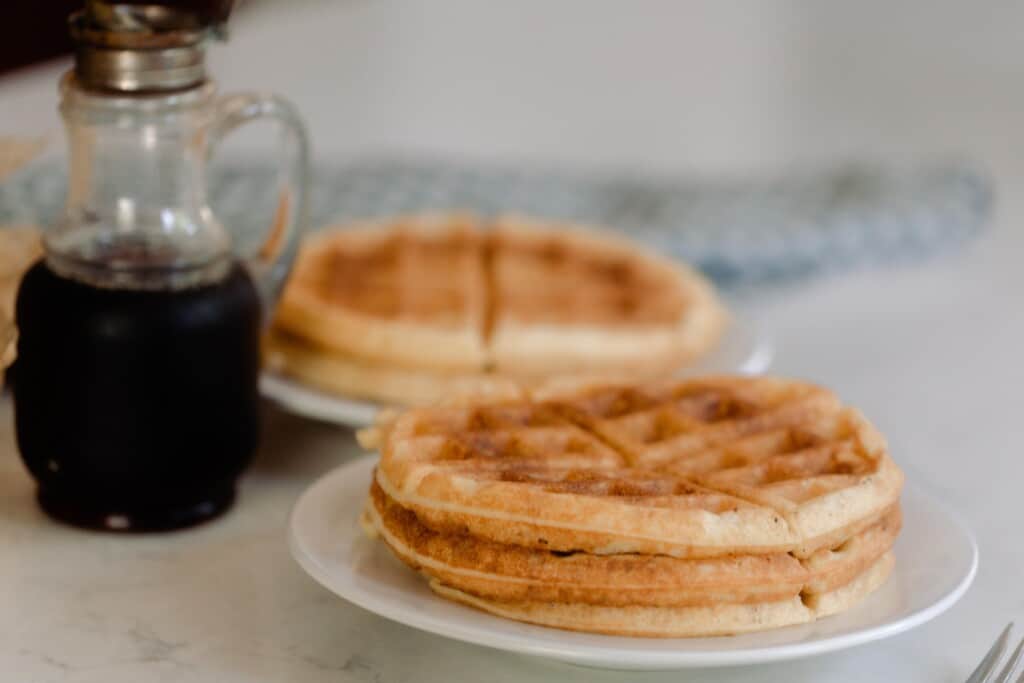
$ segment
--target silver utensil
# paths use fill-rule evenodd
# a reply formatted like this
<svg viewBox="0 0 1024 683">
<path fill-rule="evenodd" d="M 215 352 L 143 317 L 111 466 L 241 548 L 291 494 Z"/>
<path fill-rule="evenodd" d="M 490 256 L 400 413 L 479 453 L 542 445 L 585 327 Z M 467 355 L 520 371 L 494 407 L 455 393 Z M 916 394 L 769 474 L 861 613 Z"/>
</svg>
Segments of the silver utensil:
<svg viewBox="0 0 1024 683">
<path fill-rule="evenodd" d="M 968 679 L 966 683 L 1010 683 L 1024 652 L 1024 639 L 1022 639 L 1008 659 L 1000 672 L 993 679 L 993 673 L 1007 647 L 1009 636 L 1013 626 L 1012 621 L 1005 628 L 975 670 Z M 1024 673 L 1014 680 L 1018 683 L 1024 683 Z"/>
</svg>

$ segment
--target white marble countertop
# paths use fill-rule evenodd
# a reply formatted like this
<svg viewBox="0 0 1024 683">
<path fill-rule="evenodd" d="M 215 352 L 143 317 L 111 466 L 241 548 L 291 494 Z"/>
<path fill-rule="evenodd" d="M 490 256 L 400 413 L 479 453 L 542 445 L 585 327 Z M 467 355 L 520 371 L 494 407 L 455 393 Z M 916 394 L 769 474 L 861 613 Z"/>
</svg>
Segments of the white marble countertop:
<svg viewBox="0 0 1024 683">
<path fill-rule="evenodd" d="M 629 3 L 616 6 L 534 0 L 514 3 L 311 2 L 262 3 L 239 17 L 231 45 L 215 49 L 214 68 L 227 90 L 257 85 L 287 94 L 307 113 L 320 156 L 340 156 L 366 149 L 416 149 L 570 164 L 610 163 L 719 171 L 780 166 L 855 156 L 899 161 L 959 152 L 988 166 L 996 182 L 999 204 L 993 230 L 972 248 L 924 265 L 849 274 L 764 293 L 743 303 L 741 314 L 758 318 L 778 339 L 777 372 L 825 382 L 882 426 L 906 470 L 963 514 L 979 538 L 982 564 L 975 584 L 959 605 L 932 623 L 879 644 L 755 670 L 760 681 L 962 681 L 1006 621 L 1024 622 L 1024 545 L 1018 542 L 1022 520 L 1024 341 L 1024 191 L 1024 132 L 1024 47 L 1017 38 L 1024 9 L 960 3 L 910 3 L 899 10 L 881 1 L 815 8 L 807 3 Z M 126 537 L 84 533 L 51 523 L 34 507 L 32 486 L 15 453 L 9 397 L 0 397 L 0 679 L 17 683 L 337 681 L 393 683 L 432 682 L 751 680 L 750 669 L 642 675 L 591 671 L 469 646 L 399 626 L 343 602 L 316 585 L 290 560 L 284 539 L 285 520 L 293 500 L 314 478 L 357 453 L 351 432 L 267 410 L 264 443 L 231 514 L 199 529 L 169 535 Z M 56 64 L 0 80 L 0 133 L 56 133 Z"/>
</svg>

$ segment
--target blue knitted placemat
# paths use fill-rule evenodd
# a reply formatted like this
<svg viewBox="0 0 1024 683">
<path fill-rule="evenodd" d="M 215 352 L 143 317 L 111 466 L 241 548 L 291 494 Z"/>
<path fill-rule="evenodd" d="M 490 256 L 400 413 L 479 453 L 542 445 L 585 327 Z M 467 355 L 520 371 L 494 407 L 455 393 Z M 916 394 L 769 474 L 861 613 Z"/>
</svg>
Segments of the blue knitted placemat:
<svg viewBox="0 0 1024 683">
<path fill-rule="evenodd" d="M 485 214 L 512 212 L 610 226 L 665 252 L 696 264 L 721 285 L 752 284 L 863 265 L 910 261 L 953 248 L 982 231 L 992 210 L 992 190 L 986 178 L 965 165 L 953 164 L 894 170 L 870 165 L 854 165 L 756 180 L 720 180 L 564 172 L 419 160 L 374 160 L 343 165 L 317 167 L 310 196 L 310 225 L 317 227 L 345 220 L 431 210 L 469 209 Z M 214 208 L 225 224 L 248 236 L 251 242 L 274 213 L 276 175 L 266 163 L 226 163 L 211 170 L 211 195 Z M 64 170 L 52 160 L 31 165 L 0 186 L 0 224 L 24 222 L 50 223 L 60 210 L 66 184 Z"/>
</svg>

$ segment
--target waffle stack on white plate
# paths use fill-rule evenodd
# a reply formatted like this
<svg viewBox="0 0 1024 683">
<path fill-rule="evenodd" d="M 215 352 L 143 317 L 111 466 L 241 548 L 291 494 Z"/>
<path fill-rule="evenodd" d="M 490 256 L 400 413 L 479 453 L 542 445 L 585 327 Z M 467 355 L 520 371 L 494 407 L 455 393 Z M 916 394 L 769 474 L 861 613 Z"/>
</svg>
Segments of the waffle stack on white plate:
<svg viewBox="0 0 1024 683">
<path fill-rule="evenodd" d="M 506 618 L 566 629 L 635 636 L 670 637 L 724 635 L 808 622 L 848 609 L 884 583 L 894 564 L 891 549 L 901 525 L 899 499 L 904 475 L 890 458 L 884 438 L 856 410 L 843 405 L 831 392 L 806 383 L 770 378 L 711 377 L 638 384 L 550 385 L 516 401 L 466 401 L 385 416 L 377 426 L 360 434 L 365 445 L 381 453 L 363 517 L 364 528 L 425 577 L 436 594 Z"/>
</svg>

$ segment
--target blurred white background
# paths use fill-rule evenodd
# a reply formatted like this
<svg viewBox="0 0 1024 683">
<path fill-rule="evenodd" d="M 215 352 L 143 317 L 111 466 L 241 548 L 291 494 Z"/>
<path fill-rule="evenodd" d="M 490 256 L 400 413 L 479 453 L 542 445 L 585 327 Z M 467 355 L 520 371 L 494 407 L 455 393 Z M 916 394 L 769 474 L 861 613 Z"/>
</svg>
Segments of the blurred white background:
<svg viewBox="0 0 1024 683">
<path fill-rule="evenodd" d="M 397 0 L 262 0 L 244 5 L 233 20 L 231 42 L 211 48 L 212 72 L 225 89 L 256 88 L 275 90 L 294 100 L 307 115 L 319 156 L 345 157 L 368 150 L 419 150 L 473 157 L 720 171 L 849 158 L 916 158 L 920 155 L 973 154 L 994 165 L 1013 164 L 1019 155 L 1008 136 L 1024 113 L 1024 44 L 1019 39 L 1024 7 L 1021 3 L 907 2 L 744 2 L 536 0 L 509 2 Z M 56 129 L 55 84 L 14 76 L 0 95 L 0 119 L 5 130 Z M 58 74 L 63 66 L 42 67 Z"/>
<path fill-rule="evenodd" d="M 213 71 L 227 86 L 263 86 L 289 95 L 306 111 L 321 155 L 350 154 L 369 148 L 423 149 L 441 153 L 586 164 L 606 163 L 715 171 L 843 157 L 904 158 L 919 154 L 975 153 L 996 164 L 1017 160 L 1005 131 L 1024 114 L 1024 45 L 1020 40 L 1024 6 L 1019 3 L 909 2 L 747 2 L 528 0 L 514 2 L 303 0 L 262 2 L 239 14 L 229 46 L 213 49 Z"/>
</svg>

